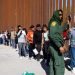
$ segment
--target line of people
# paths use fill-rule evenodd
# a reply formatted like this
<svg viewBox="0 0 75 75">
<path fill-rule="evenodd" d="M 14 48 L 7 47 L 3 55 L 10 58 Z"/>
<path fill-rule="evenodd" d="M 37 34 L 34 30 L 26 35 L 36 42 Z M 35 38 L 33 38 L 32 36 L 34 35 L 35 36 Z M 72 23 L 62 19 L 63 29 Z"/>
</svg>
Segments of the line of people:
<svg viewBox="0 0 75 75">
<path fill-rule="evenodd" d="M 48 29 L 47 25 L 44 24 L 41 28 L 41 25 L 39 24 L 35 25 L 37 26 L 31 25 L 27 34 L 25 32 L 22 28 L 22 26 L 19 26 L 18 29 L 19 29 L 17 34 L 18 40 L 19 56 L 21 57 L 23 53 L 23 56 L 26 56 L 27 53 L 26 48 L 28 44 L 28 48 L 29 50 L 28 51 L 29 55 L 29 59 L 33 58 L 36 59 L 38 60 L 36 61 L 40 61 L 41 58 L 44 58 L 47 64 L 49 64 L 49 58 L 50 60 L 49 56 L 50 57 L 48 50 L 49 45 L 50 41 L 49 43 L 48 33 Z M 35 49 L 35 47 L 38 52 L 38 54 L 36 55 L 33 50 Z M 40 54 L 42 50 L 43 54 L 43 56 Z"/>
<path fill-rule="evenodd" d="M 29 60 L 30 59 L 34 58 L 35 60 L 40 61 L 41 58 L 44 59 L 45 64 L 48 66 L 50 66 L 50 75 L 64 75 L 64 63 L 63 54 L 66 55 L 67 55 L 67 52 L 69 52 L 70 56 L 71 59 L 70 64 L 68 64 L 71 70 L 75 73 L 75 22 L 72 26 L 71 23 L 71 16 L 69 15 L 66 19 L 66 23 L 63 25 L 61 25 L 63 20 L 63 12 L 62 10 L 59 10 L 55 11 L 52 17 L 49 22 L 48 27 L 45 23 L 42 27 L 40 24 L 35 25 L 37 26 L 31 25 L 29 28 L 28 33 L 25 27 L 24 29 L 21 25 L 18 25 L 17 30 L 16 30 L 13 28 L 12 27 L 10 32 L 8 31 L 0 33 L 0 44 L 4 44 L 5 45 L 10 46 L 15 49 L 18 48 L 18 53 L 20 58 L 24 57 L 29 56 Z M 37 54 L 33 51 L 36 50 L 37 50 Z M 43 53 L 43 55 L 41 55 L 41 50 Z"/>
<path fill-rule="evenodd" d="M 18 53 L 20 58 L 22 58 L 23 55 L 24 57 L 29 55 L 29 59 L 33 59 L 31 58 L 37 59 L 37 61 L 40 61 L 41 58 L 44 58 L 48 65 L 49 63 L 49 58 L 50 60 L 49 56 L 50 58 L 48 50 L 49 43 L 48 32 L 48 28 L 46 24 L 45 23 L 42 27 L 40 24 L 35 25 L 37 26 L 32 25 L 30 26 L 28 32 L 27 31 L 27 30 L 20 25 L 19 24 L 16 31 L 14 28 L 11 28 L 11 31 L 7 31 L 0 34 L 0 44 L 4 44 L 5 45 L 10 46 L 15 49 L 18 48 Z M 36 55 L 33 50 L 35 49 L 35 47 L 38 52 L 38 54 Z M 42 53 L 44 55 L 41 55 L 41 51 Z"/>
</svg>

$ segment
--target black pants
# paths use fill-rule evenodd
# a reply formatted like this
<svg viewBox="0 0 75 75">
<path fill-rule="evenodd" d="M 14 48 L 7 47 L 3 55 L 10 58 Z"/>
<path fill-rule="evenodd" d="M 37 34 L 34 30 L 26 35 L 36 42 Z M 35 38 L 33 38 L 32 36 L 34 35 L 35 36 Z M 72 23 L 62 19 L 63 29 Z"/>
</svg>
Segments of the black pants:
<svg viewBox="0 0 75 75">
<path fill-rule="evenodd" d="M 29 57 L 30 59 L 33 55 L 34 56 L 33 50 L 35 47 L 35 45 L 31 43 L 29 45 Z"/>
<path fill-rule="evenodd" d="M 7 37 L 5 40 L 5 45 L 9 46 L 9 39 Z"/>
<path fill-rule="evenodd" d="M 40 59 L 40 55 L 41 57 L 40 53 L 41 49 L 41 44 L 36 44 L 36 48 L 38 52 L 38 55 L 36 57 L 39 62 Z"/>
<path fill-rule="evenodd" d="M 44 44 L 43 49 L 43 55 L 45 60 L 46 58 L 47 62 L 48 64 L 50 60 L 50 52 L 48 50 L 49 46 L 49 42 L 47 40 Z"/>
</svg>

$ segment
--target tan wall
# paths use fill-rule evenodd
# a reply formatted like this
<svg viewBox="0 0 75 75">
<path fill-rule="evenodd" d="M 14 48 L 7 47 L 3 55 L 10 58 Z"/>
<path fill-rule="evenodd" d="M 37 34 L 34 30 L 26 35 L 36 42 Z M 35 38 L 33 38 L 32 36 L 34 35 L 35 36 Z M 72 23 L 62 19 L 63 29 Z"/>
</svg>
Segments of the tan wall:
<svg viewBox="0 0 75 75">
<path fill-rule="evenodd" d="M 18 27 L 16 26 L 20 24 L 27 28 L 32 24 L 35 25 L 38 23 L 41 24 L 46 24 L 44 23 L 48 24 L 49 18 L 51 18 L 52 15 L 54 10 L 55 10 L 58 9 L 58 4 L 58 0 L 0 0 L 0 30 L 4 30 L 9 29 L 12 27 L 15 27 L 13 28 Z M 63 8 L 63 9 L 64 11 L 64 19 L 65 17 L 65 16 L 67 13 L 68 10 L 68 13 L 75 13 L 75 7 L 74 9 L 75 5 L 75 0 L 71 0 L 73 1 L 72 5 L 72 9 L 71 7 L 70 9 L 70 0 L 68 0 L 68 5 L 66 9 L 65 7 L 66 5 L 65 4 L 66 0 L 62 0 L 60 0 L 59 5 L 60 7 L 59 8 Z M 63 1 L 63 7 L 62 6 L 62 1 Z M 56 5 L 56 9 L 55 8 L 55 3 Z M 71 9 L 71 11 L 69 10 Z"/>
<path fill-rule="evenodd" d="M 0 0 L 0 30 L 5 30 L 11 28 L 11 27 L 15 27 L 20 24 L 27 28 L 32 24 L 35 25 L 38 23 L 41 24 L 43 24 L 43 17 L 45 14 L 46 13 L 43 14 L 44 11 L 45 13 L 45 10 L 43 10 L 43 1 L 45 0 Z"/>
</svg>

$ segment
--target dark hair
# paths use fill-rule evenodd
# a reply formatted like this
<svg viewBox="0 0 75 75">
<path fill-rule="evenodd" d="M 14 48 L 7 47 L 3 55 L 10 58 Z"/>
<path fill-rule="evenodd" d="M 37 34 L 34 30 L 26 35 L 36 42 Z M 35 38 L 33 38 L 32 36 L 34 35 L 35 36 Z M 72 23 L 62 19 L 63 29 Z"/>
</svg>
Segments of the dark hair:
<svg viewBox="0 0 75 75">
<path fill-rule="evenodd" d="M 62 9 L 57 10 L 63 13 Z"/>
<path fill-rule="evenodd" d="M 71 16 L 69 14 L 68 19 L 70 22 L 71 20 Z"/>
<path fill-rule="evenodd" d="M 44 24 L 43 23 L 43 27 L 48 25 Z"/>
<path fill-rule="evenodd" d="M 18 28 L 23 26 L 20 25 L 17 26 Z"/>
<path fill-rule="evenodd" d="M 27 35 L 27 30 L 28 29 L 24 28 L 23 29 L 26 33 Z"/>
<path fill-rule="evenodd" d="M 47 28 L 48 30 L 48 26 L 45 24 L 44 23 L 42 28 Z"/>
<path fill-rule="evenodd" d="M 41 25 L 39 24 L 37 24 L 36 27 L 41 27 Z"/>
<path fill-rule="evenodd" d="M 43 32 L 45 31 L 43 29 L 46 28 L 47 28 L 48 31 L 48 26 L 45 24 L 43 24 L 42 28 L 42 33 Z"/>
<path fill-rule="evenodd" d="M 17 34 L 19 31 L 19 27 L 23 27 L 20 25 L 18 25 L 17 28 Z"/>
<path fill-rule="evenodd" d="M 28 28 L 34 28 L 34 25 L 32 25 Z"/>
<path fill-rule="evenodd" d="M 44 24 L 43 23 L 43 27 L 48 25 Z"/>
</svg>

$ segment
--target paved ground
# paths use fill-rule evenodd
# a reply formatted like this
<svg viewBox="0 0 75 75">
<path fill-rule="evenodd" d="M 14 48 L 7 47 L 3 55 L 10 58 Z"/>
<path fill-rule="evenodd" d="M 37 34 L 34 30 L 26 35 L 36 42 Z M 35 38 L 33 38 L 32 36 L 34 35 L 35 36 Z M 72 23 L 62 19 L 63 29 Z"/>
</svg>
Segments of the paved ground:
<svg viewBox="0 0 75 75">
<path fill-rule="evenodd" d="M 39 62 L 33 59 L 31 60 L 28 59 L 28 57 L 21 59 L 20 59 L 18 55 L 18 51 L 15 51 L 17 50 L 10 48 L 12 47 L 8 47 L 6 46 L 0 45 L 0 75 L 22 75 L 22 73 L 26 71 L 30 72 L 34 72 L 35 74 L 36 75 L 46 75 L 46 73 L 44 69 L 44 66 L 46 70 L 49 69 L 45 67 L 42 62 Z M 69 71 L 66 69 L 65 70 L 65 75 L 75 75 L 73 74 Z"/>
</svg>

